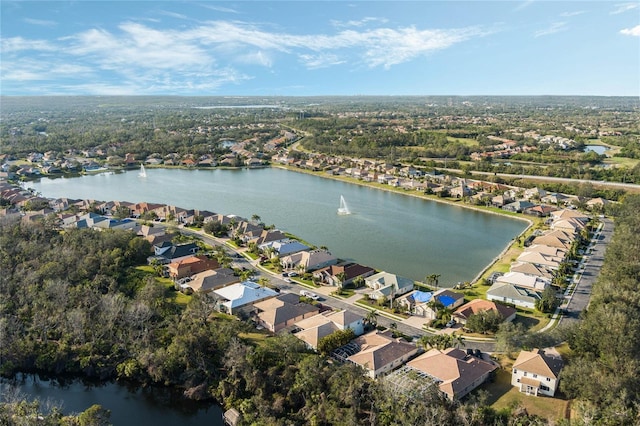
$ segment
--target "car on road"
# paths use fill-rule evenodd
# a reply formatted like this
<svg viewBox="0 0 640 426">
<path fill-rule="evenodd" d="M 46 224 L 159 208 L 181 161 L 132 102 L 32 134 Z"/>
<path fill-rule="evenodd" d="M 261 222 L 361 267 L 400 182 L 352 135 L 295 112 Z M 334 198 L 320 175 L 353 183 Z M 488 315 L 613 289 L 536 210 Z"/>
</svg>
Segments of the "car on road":
<svg viewBox="0 0 640 426">
<path fill-rule="evenodd" d="M 294 272 L 290 272 L 289 275 L 291 277 L 297 277 L 298 275 L 298 273 Z"/>
<path fill-rule="evenodd" d="M 307 297 L 313 300 L 320 300 L 320 297 L 316 294 L 307 290 L 301 290 L 300 293 L 301 296 Z"/>
<path fill-rule="evenodd" d="M 290 275 L 286 272 L 283 272 L 282 275 L 283 277 L 287 277 Z"/>
<path fill-rule="evenodd" d="M 284 281 L 288 283 L 291 283 L 291 279 L 287 277 L 288 278 L 284 278 Z"/>
</svg>

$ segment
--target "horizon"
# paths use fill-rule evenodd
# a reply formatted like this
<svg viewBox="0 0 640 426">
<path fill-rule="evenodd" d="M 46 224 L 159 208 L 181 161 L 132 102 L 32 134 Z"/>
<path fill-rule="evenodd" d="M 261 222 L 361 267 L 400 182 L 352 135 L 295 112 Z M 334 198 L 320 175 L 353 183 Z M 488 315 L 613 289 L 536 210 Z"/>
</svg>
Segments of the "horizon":
<svg viewBox="0 0 640 426">
<path fill-rule="evenodd" d="M 640 3 L 600 1 L 372 1 L 240 1 L 163 2 L 53 1 L 1 1 L 0 96 L 173 96 L 196 97 L 216 96 L 273 97 L 406 96 L 507 97 L 640 97 Z"/>
</svg>

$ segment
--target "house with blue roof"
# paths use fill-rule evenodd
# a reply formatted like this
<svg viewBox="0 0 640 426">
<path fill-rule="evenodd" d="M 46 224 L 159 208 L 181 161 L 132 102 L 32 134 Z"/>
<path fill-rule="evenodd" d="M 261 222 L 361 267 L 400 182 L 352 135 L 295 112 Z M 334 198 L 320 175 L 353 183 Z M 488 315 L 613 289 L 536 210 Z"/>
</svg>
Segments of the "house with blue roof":
<svg viewBox="0 0 640 426">
<path fill-rule="evenodd" d="M 460 306 L 464 303 L 464 295 L 447 289 L 441 289 L 435 292 L 427 292 L 415 290 L 403 297 L 398 299 L 398 303 L 414 315 L 420 316 L 429 319 L 436 319 L 437 315 L 437 310 L 444 308 L 452 310 Z"/>
</svg>

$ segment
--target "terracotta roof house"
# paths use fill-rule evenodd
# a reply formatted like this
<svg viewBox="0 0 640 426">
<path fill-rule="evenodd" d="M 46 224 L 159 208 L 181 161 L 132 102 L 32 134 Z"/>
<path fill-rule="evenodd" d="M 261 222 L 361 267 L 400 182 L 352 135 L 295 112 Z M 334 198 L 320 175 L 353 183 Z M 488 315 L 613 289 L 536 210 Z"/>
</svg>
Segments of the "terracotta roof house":
<svg viewBox="0 0 640 426">
<path fill-rule="evenodd" d="M 446 395 L 449 400 L 457 400 L 465 396 L 486 381 L 499 366 L 471 355 L 459 349 L 450 348 L 443 351 L 436 349 L 432 349 L 407 363 L 407 367 L 425 374 L 437 382 L 440 390 Z"/>
<path fill-rule="evenodd" d="M 557 354 L 551 352 L 538 349 L 530 351 L 521 351 L 512 368 L 512 374 L 511 385 L 519 387 L 519 391 L 537 396 L 541 394 L 553 397 L 558 386 L 558 377 L 563 365 L 562 358 Z"/>
<path fill-rule="evenodd" d="M 218 303 L 218 309 L 227 313 L 233 315 L 243 312 L 247 312 L 253 309 L 253 304 L 262 300 L 274 297 L 279 294 L 270 288 L 263 287 L 251 281 L 246 281 L 240 283 L 234 284 L 215 290 L 212 292 L 223 300 Z"/>
<path fill-rule="evenodd" d="M 382 271 L 365 279 L 365 285 L 373 289 L 369 296 L 370 299 L 376 299 L 384 297 L 394 297 L 402 295 L 414 289 L 414 281 L 394 274 Z"/>
<path fill-rule="evenodd" d="M 257 322 L 266 329 L 275 333 L 301 320 L 319 314 L 318 307 L 305 303 L 300 303 L 299 296 L 292 293 L 284 293 L 273 298 L 254 303 L 254 307 L 259 311 L 257 315 Z"/>
<path fill-rule="evenodd" d="M 169 276 L 175 280 L 202 272 L 206 270 L 213 270 L 219 268 L 220 266 L 218 262 L 215 258 L 209 258 L 203 255 L 198 256 L 190 256 L 171 263 L 167 265 Z"/>
<path fill-rule="evenodd" d="M 524 213 L 526 214 L 533 215 L 539 217 L 546 217 L 550 215 L 550 213 L 557 210 L 557 208 L 552 206 L 546 205 L 536 205 L 525 210 Z"/>
<path fill-rule="evenodd" d="M 458 308 L 453 314 L 452 317 L 455 321 L 464 325 L 469 317 L 474 314 L 476 314 L 481 311 L 490 310 L 494 310 L 501 314 L 505 321 L 509 322 L 516 318 L 516 309 L 502 304 L 487 300 L 481 299 L 475 299 Z"/>
<path fill-rule="evenodd" d="M 359 337 L 350 342 L 360 348 L 360 351 L 348 357 L 347 360 L 364 368 L 370 378 L 375 378 L 386 373 L 403 364 L 417 353 L 419 349 L 416 345 L 393 338 L 389 335 L 380 333 L 376 330 Z"/>
<path fill-rule="evenodd" d="M 526 249 L 526 251 L 531 252 L 536 252 L 555 257 L 563 259 L 566 255 L 567 251 L 566 249 L 550 246 L 537 244 L 533 244 Z"/>
</svg>

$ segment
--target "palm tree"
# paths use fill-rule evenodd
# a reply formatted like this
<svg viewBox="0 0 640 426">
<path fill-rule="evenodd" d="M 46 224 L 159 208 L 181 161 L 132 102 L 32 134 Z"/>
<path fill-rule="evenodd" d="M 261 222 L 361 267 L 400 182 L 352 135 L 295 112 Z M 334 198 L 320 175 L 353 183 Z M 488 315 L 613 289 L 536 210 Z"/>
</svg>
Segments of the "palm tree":
<svg viewBox="0 0 640 426">
<path fill-rule="evenodd" d="M 374 327 L 378 326 L 377 325 L 377 321 L 378 315 L 376 310 L 370 310 L 365 317 L 365 319 L 366 323 L 370 324 Z"/>
<path fill-rule="evenodd" d="M 427 276 L 426 277 L 426 281 L 428 285 L 430 285 L 436 289 L 438 288 L 438 283 L 439 277 L 442 275 L 438 274 L 432 274 Z"/>
<path fill-rule="evenodd" d="M 254 214 L 251 216 L 252 223 L 253 221 L 256 225 L 260 223 L 261 219 L 260 215 Z"/>
<path fill-rule="evenodd" d="M 344 283 L 346 279 L 346 274 L 345 272 L 341 272 L 337 274 L 335 276 L 338 281 L 339 285 L 339 288 L 342 289 L 344 288 Z"/>
</svg>

